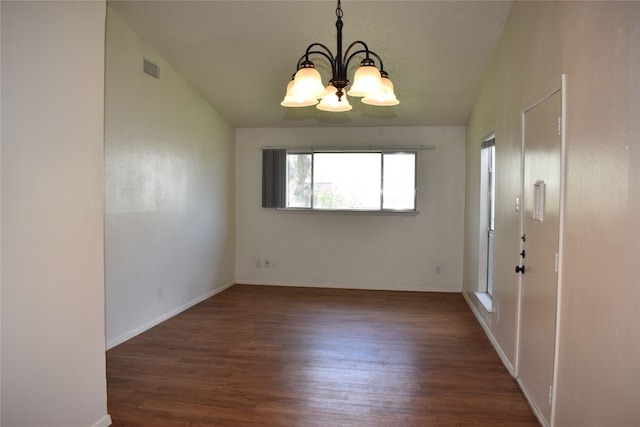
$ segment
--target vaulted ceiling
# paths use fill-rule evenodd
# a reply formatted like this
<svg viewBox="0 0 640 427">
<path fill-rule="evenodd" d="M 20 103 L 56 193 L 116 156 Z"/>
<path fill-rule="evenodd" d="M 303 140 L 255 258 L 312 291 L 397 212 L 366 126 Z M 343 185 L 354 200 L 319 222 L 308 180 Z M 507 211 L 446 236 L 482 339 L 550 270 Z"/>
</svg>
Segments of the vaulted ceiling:
<svg viewBox="0 0 640 427">
<path fill-rule="evenodd" d="M 335 53 L 336 43 L 335 15 L 336 3 L 328 0 L 310 1 L 235 0 L 231 1 L 109 1 L 110 7 L 143 39 L 147 41 L 166 61 L 207 98 L 213 107 L 235 127 L 297 127 L 331 125 L 368 126 L 413 126 L 466 125 L 476 93 L 497 45 L 511 6 L 508 1 L 376 1 L 342 0 L 344 47 L 360 39 L 383 58 L 385 69 L 393 80 L 400 104 L 393 107 L 373 107 L 362 104 L 358 98 L 349 99 L 354 109 L 345 113 L 321 112 L 314 107 L 284 108 L 279 105 L 298 60 L 311 42 L 323 43 Z M 325 59 L 316 59 L 315 63 L 327 85 L 330 67 Z M 350 68 L 355 68 L 359 61 L 353 60 Z"/>
</svg>

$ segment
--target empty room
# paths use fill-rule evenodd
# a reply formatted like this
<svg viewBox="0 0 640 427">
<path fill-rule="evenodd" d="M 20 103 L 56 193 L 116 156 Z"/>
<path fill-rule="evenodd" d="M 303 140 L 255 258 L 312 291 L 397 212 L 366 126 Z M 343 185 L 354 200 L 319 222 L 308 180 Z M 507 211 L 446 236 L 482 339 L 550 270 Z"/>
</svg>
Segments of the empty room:
<svg viewBox="0 0 640 427">
<path fill-rule="evenodd" d="M 640 282 L 635 271 L 640 251 L 640 2 L 596 1 L 272 1 L 0 1 L 0 39 L 0 425 L 9 427 L 204 426 L 370 427 L 375 426 L 494 426 L 624 427 L 640 426 Z"/>
</svg>

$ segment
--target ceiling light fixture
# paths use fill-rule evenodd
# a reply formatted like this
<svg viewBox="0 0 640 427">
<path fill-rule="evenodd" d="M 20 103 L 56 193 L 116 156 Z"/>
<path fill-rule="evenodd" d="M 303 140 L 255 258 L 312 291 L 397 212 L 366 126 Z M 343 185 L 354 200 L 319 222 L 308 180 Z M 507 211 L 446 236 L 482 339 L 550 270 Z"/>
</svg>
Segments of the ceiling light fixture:
<svg viewBox="0 0 640 427">
<path fill-rule="evenodd" d="M 351 43 L 343 54 L 342 41 L 343 13 L 340 0 L 338 0 L 336 9 L 337 47 L 337 52 L 335 56 L 326 46 L 320 43 L 313 43 L 307 47 L 305 54 L 300 58 L 297 64 L 296 72 L 288 84 L 285 97 L 281 105 L 287 107 L 302 107 L 314 105 L 320 110 L 333 112 L 348 111 L 352 109 L 346 96 L 362 97 L 362 102 L 369 105 L 380 106 L 391 106 L 399 104 L 394 92 L 392 83 L 388 75 L 384 70 L 382 60 L 379 55 L 369 49 L 365 42 L 359 40 Z M 320 55 L 329 61 L 332 71 L 332 77 L 327 88 L 323 85 L 320 74 L 315 68 L 314 63 L 309 59 L 310 55 Z M 365 56 L 355 73 L 353 85 L 345 95 L 344 89 L 351 83 L 347 78 L 348 63 L 356 56 L 361 54 Z M 375 61 L 370 57 L 374 57 L 380 62 L 380 69 L 376 67 Z"/>
</svg>

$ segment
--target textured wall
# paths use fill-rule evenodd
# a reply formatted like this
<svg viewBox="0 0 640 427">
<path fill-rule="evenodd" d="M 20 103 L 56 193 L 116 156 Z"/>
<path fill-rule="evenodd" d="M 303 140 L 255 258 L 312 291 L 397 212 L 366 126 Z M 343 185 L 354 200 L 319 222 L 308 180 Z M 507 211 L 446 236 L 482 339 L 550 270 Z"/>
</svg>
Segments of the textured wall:
<svg viewBox="0 0 640 427">
<path fill-rule="evenodd" d="M 566 119 L 566 184 L 560 304 L 559 340 L 557 370 L 555 426 L 628 426 L 640 424 L 640 408 L 635 397 L 640 393 L 640 339 L 636 330 L 640 320 L 640 288 L 634 267 L 640 259 L 640 185 L 640 123 L 638 119 L 640 104 L 640 4 L 635 2 L 515 2 L 493 62 L 477 99 L 467 133 L 467 183 L 465 233 L 464 290 L 470 293 L 476 289 L 478 188 L 470 184 L 478 179 L 480 140 L 491 131 L 496 130 L 497 174 L 496 263 L 495 301 L 501 314 L 485 314 L 492 334 L 511 361 L 515 362 L 518 277 L 512 271 L 518 261 L 519 243 L 519 217 L 513 210 L 514 199 L 520 192 L 521 110 L 560 85 L 561 74 L 567 74 Z"/>
<path fill-rule="evenodd" d="M 1 168 L 2 240 L 1 275 L 2 289 L 1 326 L 1 403 L 2 425 L 34 427 L 41 426 L 79 427 L 109 425 L 106 403 L 104 332 L 103 198 L 104 40 L 105 2 L 1 2 L 2 76 L 2 164 Z"/>
<path fill-rule="evenodd" d="M 136 334 L 228 284 L 233 283 L 235 271 L 234 160 L 233 130 L 187 82 L 183 79 L 109 9 L 107 21 L 105 143 L 105 220 L 107 320 L 107 344 L 112 346 Z M 160 66 L 160 79 L 156 79 L 142 72 L 143 57 Z"/>
<path fill-rule="evenodd" d="M 429 127 L 401 128 L 392 128 L 239 129 L 236 134 L 237 168 L 237 282 L 296 285 L 457 292 L 461 290 L 462 235 L 464 188 L 464 127 Z M 402 146 L 431 145 L 437 148 L 418 152 L 418 215 L 395 214 L 287 212 L 261 208 L 261 146 L 298 146 L 302 145 L 327 146 Z M 266 259 L 278 262 L 275 269 L 256 268 L 256 261 Z"/>
</svg>

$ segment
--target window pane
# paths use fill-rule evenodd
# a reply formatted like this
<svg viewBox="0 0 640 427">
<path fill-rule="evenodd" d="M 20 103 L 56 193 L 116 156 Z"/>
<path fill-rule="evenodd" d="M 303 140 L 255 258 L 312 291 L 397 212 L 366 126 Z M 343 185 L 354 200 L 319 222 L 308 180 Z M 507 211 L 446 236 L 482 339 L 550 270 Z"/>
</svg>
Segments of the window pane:
<svg viewBox="0 0 640 427">
<path fill-rule="evenodd" d="M 307 208 L 311 208 L 311 199 L 312 155 L 307 153 L 305 154 L 287 154 L 287 207 Z"/>
<path fill-rule="evenodd" d="M 416 165 L 415 153 L 395 153 L 391 154 L 384 154 L 383 209 L 408 210 L 406 209 L 415 210 L 415 163 Z"/>
<path fill-rule="evenodd" d="M 489 209 L 489 230 L 495 230 L 495 146 L 488 147 L 489 161 L 489 193 L 490 200 Z"/>
<path fill-rule="evenodd" d="M 381 153 L 314 153 L 314 178 L 313 207 L 317 209 L 380 209 Z"/>
</svg>

